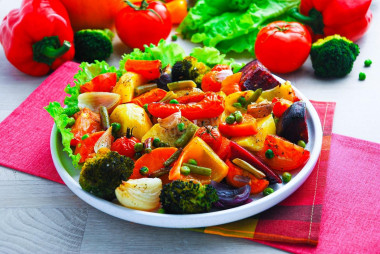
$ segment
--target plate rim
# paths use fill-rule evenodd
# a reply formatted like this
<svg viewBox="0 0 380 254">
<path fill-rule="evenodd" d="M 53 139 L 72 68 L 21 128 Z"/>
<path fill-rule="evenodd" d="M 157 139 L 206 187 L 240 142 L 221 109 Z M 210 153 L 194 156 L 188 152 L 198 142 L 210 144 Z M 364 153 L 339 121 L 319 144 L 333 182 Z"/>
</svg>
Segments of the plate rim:
<svg viewBox="0 0 380 254">
<path fill-rule="evenodd" d="M 314 107 L 311 103 L 293 84 L 292 86 L 296 93 L 306 104 L 307 113 L 309 113 L 312 126 L 308 125 L 309 131 L 313 128 L 314 138 L 309 160 L 292 180 L 270 195 L 266 196 L 247 204 L 238 207 L 205 213 L 180 215 L 168 214 L 163 214 L 136 210 L 128 208 L 112 202 L 101 199 L 81 189 L 79 184 L 68 172 L 59 158 L 59 153 L 65 153 L 62 151 L 58 151 L 57 147 L 58 131 L 54 123 L 50 137 L 50 148 L 53 162 L 58 173 L 63 181 L 74 194 L 91 206 L 103 212 L 115 217 L 132 222 L 152 226 L 170 228 L 192 228 L 213 226 L 228 223 L 246 218 L 257 214 L 274 206 L 289 196 L 303 184 L 312 172 L 318 161 L 322 146 L 322 141 L 323 133 L 320 119 Z"/>
</svg>

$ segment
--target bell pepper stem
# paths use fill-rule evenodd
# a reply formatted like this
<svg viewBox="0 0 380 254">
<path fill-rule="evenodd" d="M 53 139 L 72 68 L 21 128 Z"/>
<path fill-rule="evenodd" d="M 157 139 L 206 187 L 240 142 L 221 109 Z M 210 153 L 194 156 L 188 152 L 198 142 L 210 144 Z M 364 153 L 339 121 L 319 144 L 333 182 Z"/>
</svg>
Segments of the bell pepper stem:
<svg viewBox="0 0 380 254">
<path fill-rule="evenodd" d="M 298 8 L 293 8 L 288 11 L 289 15 L 298 21 L 306 25 L 310 26 L 315 34 L 323 34 L 324 23 L 323 22 L 323 17 L 321 13 L 317 10 L 313 8 L 309 11 L 309 16 L 302 15 L 299 11 Z"/>
<path fill-rule="evenodd" d="M 45 37 L 41 40 L 33 44 L 33 60 L 37 62 L 45 63 L 51 66 L 55 59 L 65 54 L 72 46 L 70 42 L 65 40 L 61 46 L 60 43 L 58 36 L 52 36 L 50 37 Z"/>
</svg>

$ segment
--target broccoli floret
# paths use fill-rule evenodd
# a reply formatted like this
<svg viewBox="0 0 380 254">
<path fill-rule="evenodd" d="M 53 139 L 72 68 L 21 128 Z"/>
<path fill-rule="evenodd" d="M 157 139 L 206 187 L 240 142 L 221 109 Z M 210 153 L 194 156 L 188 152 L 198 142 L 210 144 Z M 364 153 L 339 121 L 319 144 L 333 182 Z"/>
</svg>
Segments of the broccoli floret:
<svg viewBox="0 0 380 254">
<path fill-rule="evenodd" d="M 172 73 L 172 80 L 173 82 L 177 81 L 186 80 L 193 80 L 196 84 L 200 86 L 202 81 L 203 76 L 211 69 L 203 63 L 202 62 L 198 62 L 196 58 L 189 56 L 185 58 L 181 61 L 177 62 L 173 65 L 171 75 Z"/>
<path fill-rule="evenodd" d="M 91 63 L 95 60 L 101 61 L 106 59 L 113 53 L 112 39 L 115 35 L 108 29 L 103 30 L 95 29 L 85 29 L 79 31 L 74 34 L 75 58 L 79 61 L 83 61 Z"/>
<path fill-rule="evenodd" d="M 218 196 L 216 192 L 215 188 L 210 185 L 204 185 L 192 182 L 176 180 L 163 186 L 160 196 L 160 200 L 161 204 L 166 213 L 181 214 L 186 214 L 201 213 L 210 211 L 212 204 L 218 201 Z"/>
<path fill-rule="evenodd" d="M 353 67 L 353 64 L 359 54 L 359 46 L 346 38 L 338 35 L 332 35 L 313 43 L 311 49 L 310 54 L 313 67 L 315 71 L 315 75 L 325 78 L 342 77 L 350 73 Z"/>
<path fill-rule="evenodd" d="M 120 155 L 119 153 L 112 151 L 106 148 L 101 148 L 94 158 L 86 160 L 82 168 L 79 179 L 79 183 L 83 190 L 87 191 L 99 197 L 107 200 L 111 200 L 115 198 L 115 189 L 124 181 L 128 180 L 133 171 L 134 165 L 134 161 L 128 157 Z"/>
</svg>

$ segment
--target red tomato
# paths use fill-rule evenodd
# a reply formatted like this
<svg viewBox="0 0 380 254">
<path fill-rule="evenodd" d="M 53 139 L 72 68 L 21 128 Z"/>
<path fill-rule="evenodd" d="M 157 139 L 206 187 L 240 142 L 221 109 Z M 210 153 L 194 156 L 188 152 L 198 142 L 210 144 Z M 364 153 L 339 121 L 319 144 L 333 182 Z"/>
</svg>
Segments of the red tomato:
<svg viewBox="0 0 380 254">
<path fill-rule="evenodd" d="M 204 92 L 212 91 L 213 92 L 217 92 L 221 90 L 221 85 L 222 83 L 217 81 L 216 76 L 218 72 L 216 71 L 210 71 L 203 76 L 201 84 L 201 87 Z"/>
<path fill-rule="evenodd" d="M 71 127 L 71 131 L 74 135 L 74 137 L 71 141 L 71 146 L 75 146 L 80 142 L 83 135 L 92 133 L 97 132 L 102 130 L 102 127 L 100 121 L 100 115 L 91 111 L 90 109 L 86 108 L 84 108 L 84 109 L 74 115 L 75 121 L 74 125 Z"/>
<path fill-rule="evenodd" d="M 111 151 L 115 151 L 122 155 L 132 158 L 134 157 L 135 153 L 134 146 L 135 144 L 140 142 L 137 138 L 133 137 L 127 138 L 129 137 L 121 137 L 114 142 L 111 147 Z"/>
<path fill-rule="evenodd" d="M 248 114 L 243 114 L 243 121 L 240 123 L 228 124 L 225 122 L 219 124 L 219 129 L 222 134 L 228 137 L 247 136 L 255 135 L 257 132 L 257 124 L 256 119 L 252 116 Z"/>
<path fill-rule="evenodd" d="M 195 134 L 195 136 L 197 136 L 201 138 L 204 141 L 215 151 L 219 148 L 222 142 L 222 138 L 220 133 L 218 129 L 217 128 L 210 125 L 208 126 L 200 127 Z"/>
<path fill-rule="evenodd" d="M 80 93 L 91 92 L 111 92 L 117 81 L 117 77 L 116 73 L 111 72 L 113 73 L 107 73 L 101 74 L 92 79 L 91 81 L 84 84 L 80 87 Z"/>
<path fill-rule="evenodd" d="M 141 2 L 140 7 L 136 6 L 133 9 L 131 6 L 127 6 L 118 13 L 115 20 L 115 25 L 117 33 L 121 40 L 128 46 L 132 48 L 138 48 L 143 50 L 144 43 L 148 45 L 152 43 L 156 45 L 162 39 L 166 39 L 170 33 L 172 26 L 170 15 L 166 7 L 162 2 L 156 1 L 147 3 L 145 0 Z"/>
<path fill-rule="evenodd" d="M 306 27 L 299 23 L 295 22 L 275 21 L 262 28 L 258 34 L 255 44 L 255 53 L 258 60 L 272 72 L 283 73 L 291 72 L 297 70 L 306 60 L 310 52 L 312 40 L 309 32 Z"/>
<path fill-rule="evenodd" d="M 263 160 L 263 162 L 273 169 L 281 171 L 286 171 L 296 169 L 302 166 L 306 163 L 310 156 L 310 152 L 301 147 L 282 138 L 278 136 L 272 135 L 267 135 L 265 140 L 263 149 L 258 153 L 259 157 Z M 269 159 L 265 157 L 265 152 L 269 149 L 273 150 L 274 157 Z"/>
</svg>

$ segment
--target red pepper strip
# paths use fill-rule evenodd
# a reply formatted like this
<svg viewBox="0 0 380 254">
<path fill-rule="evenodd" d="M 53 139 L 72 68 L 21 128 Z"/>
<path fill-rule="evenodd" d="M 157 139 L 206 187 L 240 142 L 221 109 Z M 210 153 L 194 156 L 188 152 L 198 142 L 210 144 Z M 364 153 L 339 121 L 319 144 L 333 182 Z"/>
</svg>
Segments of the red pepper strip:
<svg viewBox="0 0 380 254">
<path fill-rule="evenodd" d="M 300 12 L 296 9 L 290 9 L 290 15 L 298 21 L 310 26 L 315 34 L 321 34 L 325 36 L 339 34 L 353 41 L 355 41 L 362 37 L 366 31 L 372 18 L 372 13 L 369 9 L 372 0 L 352 0 L 348 1 L 338 0 L 302 0 L 300 6 Z"/>
<path fill-rule="evenodd" d="M 167 117 L 174 113 L 181 111 L 182 116 L 190 120 L 210 118 L 218 117 L 224 110 L 223 98 L 219 95 L 215 93 L 211 92 L 206 92 L 208 93 L 192 95 L 177 98 L 178 104 L 162 103 L 152 103 L 148 105 L 148 110 L 150 114 L 156 117 L 163 118 Z"/>
<path fill-rule="evenodd" d="M 285 111 L 292 105 L 292 102 L 288 100 L 282 98 L 278 98 L 276 97 L 272 100 L 273 106 L 273 115 L 278 118 L 282 116 Z"/>
<path fill-rule="evenodd" d="M 164 98 L 167 93 L 166 91 L 162 89 L 156 88 L 141 95 L 131 100 L 131 103 L 134 103 L 142 107 L 146 104 L 149 104 L 153 102 L 157 102 Z"/>
<path fill-rule="evenodd" d="M 159 60 L 136 60 L 128 59 L 125 64 L 125 70 L 137 73 L 141 75 L 148 80 L 153 80 L 159 78 L 161 74 L 161 61 Z"/>
<path fill-rule="evenodd" d="M 116 85 L 117 77 L 116 73 L 110 72 L 111 73 L 107 73 L 101 74 L 92 79 L 91 81 L 84 84 L 80 87 L 80 93 L 91 92 L 111 92 L 114 86 Z"/>
<path fill-rule="evenodd" d="M 270 183 L 282 183 L 282 180 L 279 175 L 264 164 L 254 155 L 252 154 L 247 150 L 236 143 L 232 141 L 230 143 L 231 151 L 231 155 L 230 160 L 232 160 L 236 158 L 239 158 L 249 163 L 265 174 L 268 179 Z"/>
<path fill-rule="evenodd" d="M 99 138 L 102 136 L 105 131 L 99 131 L 101 132 L 97 132 L 90 134 L 89 133 L 89 137 L 85 139 L 80 141 L 78 145 L 77 145 L 75 149 L 74 154 L 80 154 L 81 157 L 79 163 L 81 163 L 85 162 L 86 159 L 91 158 L 95 155 L 94 147 Z"/>
<path fill-rule="evenodd" d="M 3 20 L 0 27 L 0 42 L 4 49 L 5 54 L 10 63 L 24 73 L 35 76 L 41 76 L 46 74 L 51 70 L 58 68 L 64 62 L 73 59 L 74 55 L 73 33 L 67 12 L 65 8 L 59 0 L 25 0 L 19 9 L 12 10 Z"/>
<path fill-rule="evenodd" d="M 219 126 L 219 130 L 224 136 L 232 137 L 249 136 L 254 135 L 258 132 L 256 119 L 252 116 L 248 114 L 243 114 L 243 119 L 241 123 L 227 124 L 229 123 L 224 122 L 220 123 Z"/>
</svg>

